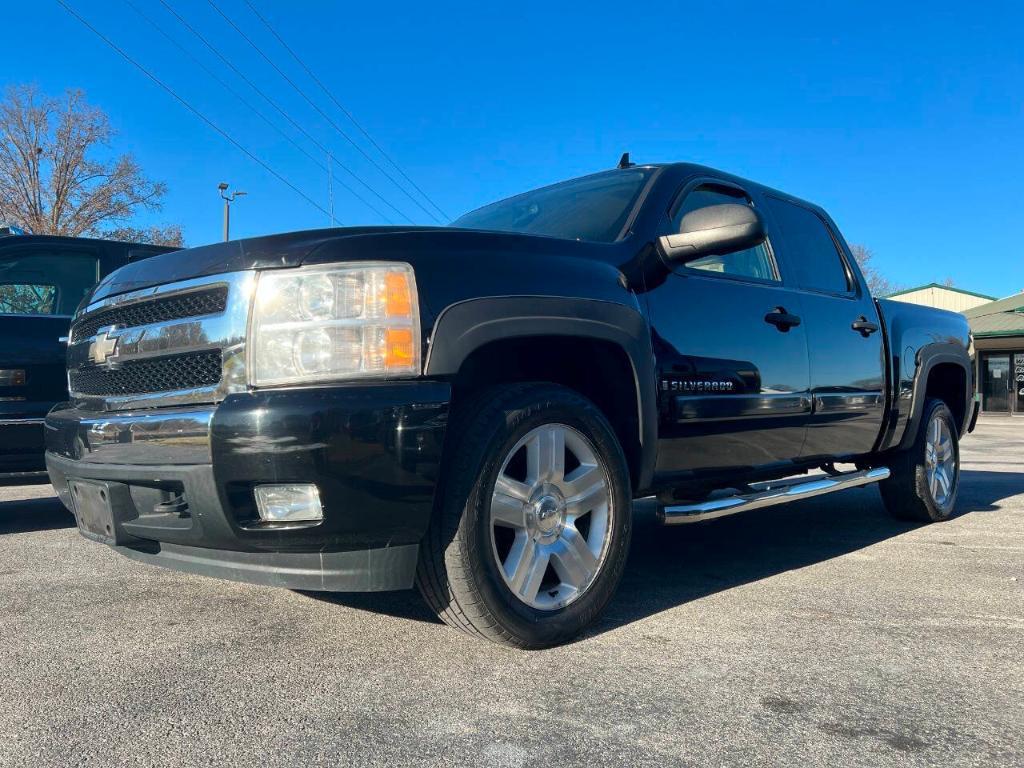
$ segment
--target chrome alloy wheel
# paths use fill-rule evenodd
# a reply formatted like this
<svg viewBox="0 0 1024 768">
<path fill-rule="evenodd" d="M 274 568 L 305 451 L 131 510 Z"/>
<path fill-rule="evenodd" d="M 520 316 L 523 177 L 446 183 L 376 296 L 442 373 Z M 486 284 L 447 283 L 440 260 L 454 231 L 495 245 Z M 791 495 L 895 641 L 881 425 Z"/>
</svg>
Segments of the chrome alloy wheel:
<svg viewBox="0 0 1024 768">
<path fill-rule="evenodd" d="M 576 600 L 592 585 L 608 555 L 612 510 L 610 479 L 591 442 L 576 429 L 562 424 L 546 424 L 535 428 L 522 437 L 506 456 L 497 477 L 491 499 L 489 519 L 493 555 L 504 582 L 520 601 L 538 610 L 557 610 Z"/>
<path fill-rule="evenodd" d="M 928 487 L 933 500 L 938 507 L 945 509 L 951 501 L 955 492 L 957 480 L 957 462 L 951 433 L 946 420 L 936 415 L 929 424 L 925 444 L 925 468 Z"/>
</svg>

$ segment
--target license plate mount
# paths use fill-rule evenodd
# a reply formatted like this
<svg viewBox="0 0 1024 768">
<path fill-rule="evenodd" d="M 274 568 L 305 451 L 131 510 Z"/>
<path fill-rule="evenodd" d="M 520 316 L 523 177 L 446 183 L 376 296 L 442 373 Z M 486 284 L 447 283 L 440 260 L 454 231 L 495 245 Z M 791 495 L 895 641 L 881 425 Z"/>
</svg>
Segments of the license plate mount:
<svg viewBox="0 0 1024 768">
<path fill-rule="evenodd" d="M 80 532 L 90 539 L 109 544 L 117 544 L 124 535 L 119 533 L 114 511 L 114 500 L 123 484 L 89 480 L 69 479 L 73 509 Z"/>
</svg>

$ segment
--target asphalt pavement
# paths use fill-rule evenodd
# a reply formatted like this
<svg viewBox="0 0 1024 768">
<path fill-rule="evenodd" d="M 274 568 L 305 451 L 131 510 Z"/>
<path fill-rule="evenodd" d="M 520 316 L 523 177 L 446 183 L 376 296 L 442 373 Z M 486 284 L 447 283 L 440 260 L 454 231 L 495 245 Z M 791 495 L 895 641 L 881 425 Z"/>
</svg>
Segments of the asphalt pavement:
<svg viewBox="0 0 1024 768">
<path fill-rule="evenodd" d="M 435 621 L 414 592 L 356 596 L 301 593 L 185 575 L 133 562 L 82 538 L 48 486 L 0 488 L 0 766 L 415 765 L 562 766 L 1024 766 L 1024 419 L 989 418 L 963 444 L 964 475 L 955 519 L 922 527 L 888 518 L 873 487 L 692 526 L 658 528 L 651 509 L 639 509 L 632 552 L 623 585 L 602 621 L 580 641 L 548 652 L 516 652 L 469 639 Z"/>
</svg>

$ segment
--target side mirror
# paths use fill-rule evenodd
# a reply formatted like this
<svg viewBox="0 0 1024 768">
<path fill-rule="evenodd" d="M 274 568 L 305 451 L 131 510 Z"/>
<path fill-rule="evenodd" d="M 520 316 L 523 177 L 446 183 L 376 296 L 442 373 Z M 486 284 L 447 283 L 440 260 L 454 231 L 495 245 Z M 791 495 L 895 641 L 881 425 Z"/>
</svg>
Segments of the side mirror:
<svg viewBox="0 0 1024 768">
<path fill-rule="evenodd" d="M 710 206 L 692 211 L 683 217 L 680 227 L 680 233 L 661 237 L 660 242 L 666 258 L 683 263 L 711 255 L 723 255 L 753 247 L 762 243 L 766 237 L 762 220 L 758 212 L 749 206 L 729 203 Z"/>
</svg>

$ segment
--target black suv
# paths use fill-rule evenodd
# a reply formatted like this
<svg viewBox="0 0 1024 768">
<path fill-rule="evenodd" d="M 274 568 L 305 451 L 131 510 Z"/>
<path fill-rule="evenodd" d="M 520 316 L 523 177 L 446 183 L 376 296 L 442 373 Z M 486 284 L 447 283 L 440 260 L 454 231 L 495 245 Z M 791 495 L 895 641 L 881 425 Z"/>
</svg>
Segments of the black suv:
<svg viewBox="0 0 1024 768">
<path fill-rule="evenodd" d="M 520 647 L 542 647 L 567 640 L 598 616 L 616 589 L 629 550 L 633 498 L 656 496 L 664 524 L 688 523 L 875 482 L 893 515 L 939 521 L 953 512 L 959 478 L 958 439 L 971 429 L 974 408 L 969 329 L 962 315 L 872 298 L 838 229 L 822 209 L 788 195 L 708 168 L 688 164 L 624 165 L 616 169 L 530 192 L 468 213 L 447 228 L 373 227 L 310 231 L 201 247 L 129 264 L 102 280 L 74 320 L 68 358 L 72 402 L 51 412 L 46 421 L 49 475 L 85 535 L 142 561 L 239 580 L 311 590 L 388 590 L 416 586 L 444 621 L 471 634 Z"/>
</svg>

